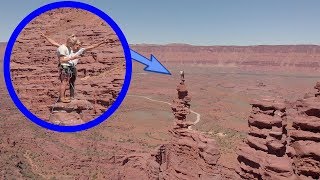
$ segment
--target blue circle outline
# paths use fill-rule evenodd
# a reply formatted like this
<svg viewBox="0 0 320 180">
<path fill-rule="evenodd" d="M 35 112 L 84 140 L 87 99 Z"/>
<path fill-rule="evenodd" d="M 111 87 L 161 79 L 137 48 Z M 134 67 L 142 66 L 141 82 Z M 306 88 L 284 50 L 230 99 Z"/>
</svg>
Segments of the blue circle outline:
<svg viewBox="0 0 320 180">
<path fill-rule="evenodd" d="M 116 23 L 105 13 L 97 8 L 88 4 L 83 3 L 79 2 L 69 1 L 63 1 L 59 2 L 56 2 L 45 5 L 37 9 L 32 12 L 21 21 L 15 29 L 10 38 L 7 44 L 5 52 L 3 68 L 4 72 L 4 77 L 7 88 L 11 98 L 19 110 L 34 123 L 40 126 L 54 131 L 63 132 L 75 132 L 85 130 L 96 126 L 104 121 L 116 111 L 119 107 L 124 99 L 126 95 L 129 88 L 131 79 L 132 71 L 132 64 L 130 50 L 129 45 L 123 33 Z M 122 45 L 124 51 L 126 64 L 126 72 L 123 86 L 117 98 L 111 106 L 101 115 L 95 119 L 86 123 L 78 125 L 72 126 L 62 126 L 49 123 L 39 118 L 29 111 L 23 104 L 19 99 L 15 91 L 11 80 L 10 69 L 10 63 L 11 53 L 16 40 L 20 33 L 28 23 L 41 14 L 48 11 L 59 8 L 67 8 L 65 7 L 74 8 L 79 8 L 90 12 L 98 16 L 110 25 L 111 27 L 117 35 Z"/>
</svg>

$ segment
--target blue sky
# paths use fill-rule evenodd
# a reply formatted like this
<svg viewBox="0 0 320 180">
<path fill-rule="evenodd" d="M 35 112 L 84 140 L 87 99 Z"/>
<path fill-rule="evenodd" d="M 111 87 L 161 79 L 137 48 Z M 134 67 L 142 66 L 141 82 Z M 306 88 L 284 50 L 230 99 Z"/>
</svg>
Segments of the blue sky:
<svg viewBox="0 0 320 180">
<path fill-rule="evenodd" d="M 320 44 L 320 1 L 316 0 L 210 0 L 102 0 L 85 0 L 81 1 L 92 5 L 106 12 L 121 28 L 130 44 L 150 43 L 154 44 L 183 43 L 198 45 L 247 45 L 270 44 Z M 14 29 L 23 18 L 35 9 L 41 6 L 54 1 L 39 0 L 37 1 L 26 0 L 24 1 L 13 0 L 1 2 L 0 13 L 0 41 L 7 42 Z"/>
</svg>

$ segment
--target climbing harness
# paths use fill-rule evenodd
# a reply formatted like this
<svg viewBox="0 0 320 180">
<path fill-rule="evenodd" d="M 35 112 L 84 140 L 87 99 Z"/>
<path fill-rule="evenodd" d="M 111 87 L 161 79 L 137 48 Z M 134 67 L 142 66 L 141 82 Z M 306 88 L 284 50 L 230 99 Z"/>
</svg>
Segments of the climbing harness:
<svg viewBox="0 0 320 180">
<path fill-rule="evenodd" d="M 72 88 L 74 92 L 74 97 L 76 94 L 75 89 L 73 83 L 71 83 L 70 79 L 77 74 L 74 73 L 75 68 L 76 68 L 75 66 L 70 64 L 70 65 L 61 66 L 63 65 L 58 66 L 60 67 L 61 74 L 62 73 L 66 73 L 64 74 L 70 77 L 68 77 L 69 79 L 69 84 L 71 88 Z M 58 103 L 60 97 L 58 97 L 53 105 L 52 105 L 50 114 L 49 115 L 49 119 L 48 119 L 50 122 L 51 117 L 54 112 L 55 105 Z M 89 110 L 90 106 L 89 108 L 87 104 L 86 106 L 86 110 Z M 67 120 L 69 120 L 68 118 Z"/>
<path fill-rule="evenodd" d="M 69 84 L 69 88 L 72 88 L 73 96 L 74 97 L 76 93 L 75 90 L 75 88 L 73 84 L 70 80 L 72 77 L 77 75 L 76 72 L 76 67 L 75 67 L 78 62 L 78 59 L 74 59 L 66 63 L 62 63 L 58 65 L 60 72 L 60 76 L 61 80 L 65 78 L 68 78 Z M 54 111 L 54 109 L 59 100 L 60 97 L 58 97 L 54 104 L 52 106 L 48 121 L 49 119 L 49 122 Z M 73 57 L 74 56 L 78 56 L 82 54 L 85 50 L 84 48 L 81 48 L 78 52 L 74 53 Z M 86 105 L 86 109 L 88 110 L 89 109 L 88 105 Z M 71 97 L 71 93 L 70 91 L 70 95 Z"/>
</svg>

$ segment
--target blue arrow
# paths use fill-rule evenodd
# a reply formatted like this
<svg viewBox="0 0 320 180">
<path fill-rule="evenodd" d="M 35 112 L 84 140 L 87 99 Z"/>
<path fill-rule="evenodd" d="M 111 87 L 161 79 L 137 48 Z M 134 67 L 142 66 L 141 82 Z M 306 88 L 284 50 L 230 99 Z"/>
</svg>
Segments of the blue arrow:
<svg viewBox="0 0 320 180">
<path fill-rule="evenodd" d="M 151 53 L 151 60 L 134 51 L 130 49 L 131 57 L 134 60 L 147 66 L 143 69 L 146 71 L 157 73 L 165 74 L 170 75 L 172 75 L 171 74 Z"/>
</svg>

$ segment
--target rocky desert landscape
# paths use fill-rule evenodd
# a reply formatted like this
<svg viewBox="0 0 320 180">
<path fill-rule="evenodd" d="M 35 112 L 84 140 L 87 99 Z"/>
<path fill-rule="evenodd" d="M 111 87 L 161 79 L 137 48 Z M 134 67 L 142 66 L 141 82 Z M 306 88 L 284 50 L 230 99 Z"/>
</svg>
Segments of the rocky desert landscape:
<svg viewBox="0 0 320 180">
<path fill-rule="evenodd" d="M 106 121 L 94 128 L 76 133 L 60 133 L 47 130 L 37 126 L 24 117 L 13 104 L 2 80 L 0 86 L 0 92 L 3 98 L 0 102 L 0 160 L 0 179 L 208 179 L 320 179 L 320 105 L 319 64 L 320 47 L 315 45 L 271 46 L 194 46 L 181 44 L 159 45 L 131 45 L 132 49 L 147 56 L 153 54 L 170 70 L 172 76 L 144 72 L 142 64 L 134 63 L 131 86 L 127 96 L 120 108 Z M 185 70 L 185 82 L 180 80 L 179 70 Z"/>
</svg>

